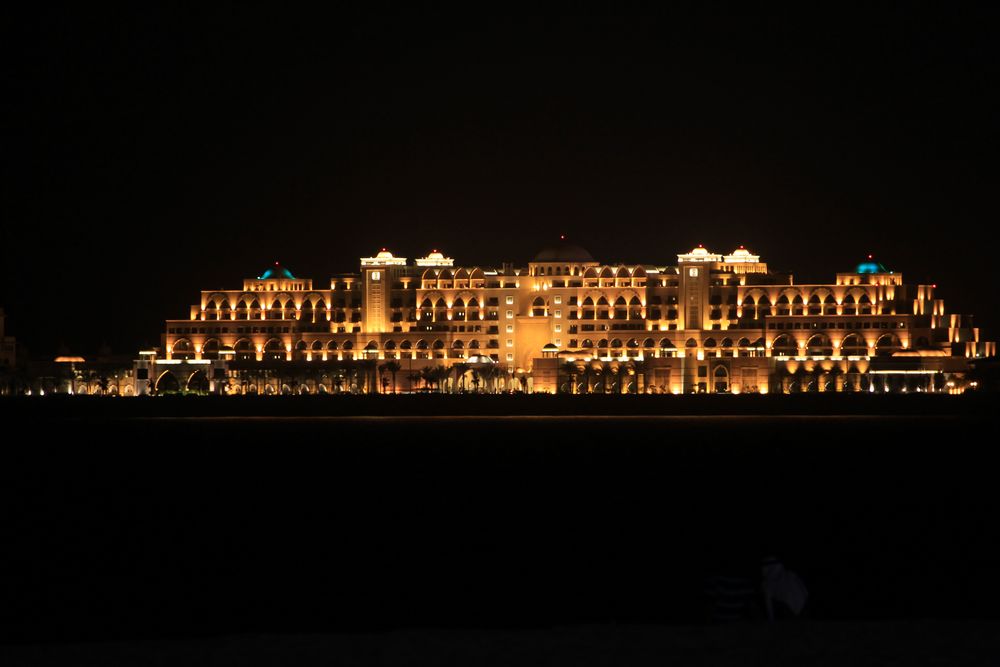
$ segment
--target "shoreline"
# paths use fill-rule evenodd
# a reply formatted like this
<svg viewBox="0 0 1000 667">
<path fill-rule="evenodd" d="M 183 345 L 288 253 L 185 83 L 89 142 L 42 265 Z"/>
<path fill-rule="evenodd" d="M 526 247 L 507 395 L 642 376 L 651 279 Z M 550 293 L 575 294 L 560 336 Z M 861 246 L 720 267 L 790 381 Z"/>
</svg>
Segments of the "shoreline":
<svg viewBox="0 0 1000 667">
<path fill-rule="evenodd" d="M 984 393 L 958 395 L 910 395 L 828 394 L 773 395 L 638 395 L 529 395 L 433 394 L 226 397 L 214 396 L 173 396 L 132 398 L 75 396 L 19 397 L 0 399 L 0 412 L 16 421 L 40 419 L 77 420 L 139 418 L 366 417 L 585 417 L 589 418 L 640 417 L 775 417 L 784 416 L 843 417 L 852 416 L 897 417 L 937 416 L 992 417 L 998 405 L 997 395 Z"/>
</svg>

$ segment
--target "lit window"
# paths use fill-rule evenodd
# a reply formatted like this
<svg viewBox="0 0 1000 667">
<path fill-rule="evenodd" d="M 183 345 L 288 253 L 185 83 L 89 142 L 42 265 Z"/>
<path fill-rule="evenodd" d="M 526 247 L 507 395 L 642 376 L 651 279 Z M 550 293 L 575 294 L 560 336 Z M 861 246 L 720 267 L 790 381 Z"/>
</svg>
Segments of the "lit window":
<svg viewBox="0 0 1000 667">
<path fill-rule="evenodd" d="M 506 359 L 508 362 L 512 362 L 514 358 L 514 357 L 513 353 L 507 353 L 506 355 Z"/>
<path fill-rule="evenodd" d="M 509 319 L 513 319 L 513 311 L 511 310 L 507 310 L 506 313 L 506 318 Z"/>
<path fill-rule="evenodd" d="M 506 332 L 509 333 L 513 333 L 514 329 L 514 325 L 513 324 L 510 324 L 506 325 Z"/>
<path fill-rule="evenodd" d="M 554 317 L 557 318 L 561 318 L 561 310 L 555 310 L 554 313 Z"/>
<path fill-rule="evenodd" d="M 556 324 L 555 327 L 555 332 L 557 333 L 561 333 L 562 330 L 561 325 L 562 324 Z"/>
<path fill-rule="evenodd" d="M 561 346 L 561 339 L 555 339 L 555 341 L 554 341 L 556 346 Z"/>
<path fill-rule="evenodd" d="M 697 277 L 698 275 L 698 268 L 689 268 L 689 276 L 692 277 Z"/>
<path fill-rule="evenodd" d="M 554 302 L 557 306 L 558 305 L 562 303 L 562 297 L 560 296 L 555 296 L 554 298 Z"/>
<path fill-rule="evenodd" d="M 513 305 L 514 301 L 514 297 L 511 295 L 507 295 L 506 298 L 506 304 L 509 305 Z"/>
<path fill-rule="evenodd" d="M 374 281 L 379 281 L 380 279 L 380 272 L 378 271 L 375 271 L 371 272 L 371 279 Z"/>
<path fill-rule="evenodd" d="M 513 343 L 514 343 L 513 339 L 507 339 L 506 342 L 506 346 L 509 347 L 513 347 Z"/>
</svg>

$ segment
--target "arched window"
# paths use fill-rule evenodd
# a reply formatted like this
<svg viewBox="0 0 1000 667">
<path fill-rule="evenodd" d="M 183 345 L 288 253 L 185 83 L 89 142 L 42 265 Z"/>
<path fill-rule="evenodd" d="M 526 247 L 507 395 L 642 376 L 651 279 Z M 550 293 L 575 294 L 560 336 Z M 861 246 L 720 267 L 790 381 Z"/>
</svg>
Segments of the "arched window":
<svg viewBox="0 0 1000 667">
<path fill-rule="evenodd" d="M 220 344 L 219 340 L 213 338 L 205 341 L 202 347 L 202 359 L 218 359 L 219 356 Z"/>
<path fill-rule="evenodd" d="M 841 355 L 846 356 L 866 356 L 868 353 L 868 348 L 866 343 L 858 334 L 850 333 L 843 340 L 841 344 L 840 351 Z"/>
<path fill-rule="evenodd" d="M 780 334 L 772 341 L 772 354 L 775 356 L 795 356 L 798 352 L 798 348 L 794 340 L 787 334 Z"/>
<path fill-rule="evenodd" d="M 824 314 L 832 315 L 837 313 L 837 306 L 836 301 L 832 294 L 828 294 L 824 300 Z"/>
<path fill-rule="evenodd" d="M 806 354 L 810 356 L 830 356 L 834 353 L 832 343 L 828 335 L 824 334 L 816 334 L 809 338 L 806 345 Z"/>
<path fill-rule="evenodd" d="M 900 339 L 894 334 L 884 334 L 877 339 L 875 347 L 875 352 L 877 356 L 891 356 L 893 353 L 902 349 L 902 345 Z"/>
</svg>

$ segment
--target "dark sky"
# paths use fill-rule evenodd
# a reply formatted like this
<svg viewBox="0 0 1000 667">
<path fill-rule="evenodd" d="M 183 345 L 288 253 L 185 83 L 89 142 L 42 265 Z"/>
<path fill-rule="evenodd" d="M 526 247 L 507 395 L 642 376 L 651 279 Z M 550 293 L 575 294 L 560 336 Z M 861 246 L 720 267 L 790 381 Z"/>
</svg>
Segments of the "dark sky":
<svg viewBox="0 0 1000 667">
<path fill-rule="evenodd" d="M 105 342 L 122 352 L 156 340 L 166 317 L 183 317 L 202 289 L 236 287 L 275 260 L 321 284 L 384 245 L 409 258 L 438 246 L 463 264 L 524 261 L 561 232 L 589 248 L 599 260 L 669 263 L 698 242 L 725 252 L 743 242 L 776 268 L 794 270 L 799 281 L 829 281 L 869 252 L 910 279 L 935 282 L 953 307 L 970 310 L 994 340 L 998 333 L 992 274 L 998 176 L 996 13 L 943 3 L 930 7 L 847 11 L 839 2 L 800 13 L 734 13 L 716 8 L 673 13 L 541 15 L 382 12 L 323 14 L 198 5 L 159 9 L 142 2 L 130 8 L 36 9 L 3 15 L 2 278 L 0 297 L 12 334 L 41 357 L 63 343 L 83 353 Z"/>
</svg>

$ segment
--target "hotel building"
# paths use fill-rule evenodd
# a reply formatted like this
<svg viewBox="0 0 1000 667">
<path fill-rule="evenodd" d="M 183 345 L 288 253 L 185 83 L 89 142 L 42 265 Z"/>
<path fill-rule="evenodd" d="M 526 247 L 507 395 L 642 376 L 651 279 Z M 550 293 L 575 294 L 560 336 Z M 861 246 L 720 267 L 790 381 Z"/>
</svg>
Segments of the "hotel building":
<svg viewBox="0 0 1000 667">
<path fill-rule="evenodd" d="M 983 341 L 970 316 L 947 312 L 934 284 L 906 284 L 903 275 L 869 259 L 825 284 L 797 284 L 791 274 L 772 271 L 761 258 L 742 246 L 724 255 L 700 246 L 680 255 L 670 264 L 602 264 L 582 247 L 563 241 L 538 253 L 526 266 L 458 266 L 437 250 L 412 261 L 384 250 L 360 260 L 359 272 L 334 276 L 321 286 L 276 264 L 238 289 L 203 291 L 185 318 L 167 320 L 160 350 L 146 351 L 136 365 L 137 393 L 191 389 L 217 392 L 314 393 L 358 390 L 407 391 L 426 386 L 438 368 L 438 389 L 586 393 L 709 393 L 831 391 L 963 391 L 970 360 L 996 355 L 996 343 Z"/>
</svg>

